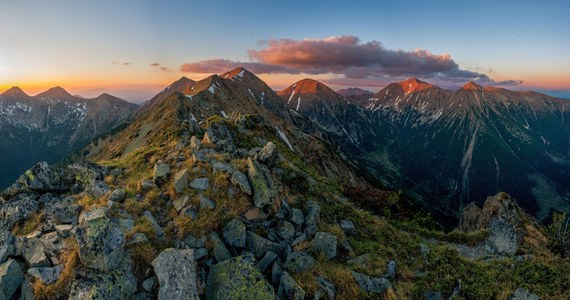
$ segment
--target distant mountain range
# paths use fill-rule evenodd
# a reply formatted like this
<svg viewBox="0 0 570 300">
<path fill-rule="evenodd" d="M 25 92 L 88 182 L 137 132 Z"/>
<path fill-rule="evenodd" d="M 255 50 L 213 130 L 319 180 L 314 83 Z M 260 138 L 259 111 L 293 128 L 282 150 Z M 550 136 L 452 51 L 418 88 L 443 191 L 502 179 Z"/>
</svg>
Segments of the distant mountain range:
<svg viewBox="0 0 570 300">
<path fill-rule="evenodd" d="M 126 121 L 137 106 L 105 93 L 93 99 L 87 99 L 77 96 L 73 96 L 60 87 L 52 88 L 35 96 L 26 95 L 19 87 L 13 87 L 0 95 L 0 161 L 0 189 L 13 182 L 17 176 L 39 161 L 58 162 L 65 156 L 79 149 L 95 137 L 102 134 Z"/>
<path fill-rule="evenodd" d="M 260 116 L 277 131 L 290 147 L 317 165 L 322 172 L 336 177 L 345 174 L 348 185 L 363 185 L 360 175 L 375 184 L 405 191 L 419 203 L 437 214 L 458 217 L 465 205 L 472 201 L 483 202 L 486 197 L 502 191 L 512 194 L 524 208 L 541 219 L 548 217 L 552 211 L 569 207 L 570 185 L 570 101 L 533 92 L 515 92 L 500 88 L 480 86 L 472 82 L 455 91 L 446 90 L 414 78 L 391 84 L 374 94 L 357 88 L 334 91 L 322 83 L 311 79 L 304 79 L 276 93 L 256 76 L 243 68 L 237 68 L 226 73 L 195 81 L 184 77 L 170 85 L 135 111 L 135 106 L 106 94 L 94 99 L 84 99 L 72 96 L 58 87 L 32 98 L 16 88 L 4 92 L 0 98 L 0 136 L 8 142 L 1 145 L 2 164 L 8 166 L 3 185 L 7 183 L 37 160 L 57 160 L 97 137 L 76 156 L 94 160 L 108 159 L 126 155 L 139 147 L 160 141 L 164 135 L 174 134 L 172 124 L 184 125 L 188 132 L 214 114 L 226 118 L 233 112 Z M 105 136 L 101 134 L 128 120 L 132 113 L 134 118 L 122 129 Z"/>
</svg>

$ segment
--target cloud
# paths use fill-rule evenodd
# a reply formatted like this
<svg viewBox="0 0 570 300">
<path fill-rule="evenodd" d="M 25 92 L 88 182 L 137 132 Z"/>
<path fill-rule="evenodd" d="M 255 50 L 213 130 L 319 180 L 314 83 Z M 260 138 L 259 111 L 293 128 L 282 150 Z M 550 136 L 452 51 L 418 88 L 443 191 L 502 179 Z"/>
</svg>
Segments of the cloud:
<svg viewBox="0 0 570 300">
<path fill-rule="evenodd" d="M 112 61 L 112 64 L 115 65 L 119 65 L 128 66 L 132 64 L 130 62 L 126 62 Z"/>
<path fill-rule="evenodd" d="M 160 70 L 168 72 L 173 72 L 168 68 L 163 66 L 159 68 Z"/>
<path fill-rule="evenodd" d="M 157 63 L 151 63 L 150 66 L 153 67 L 157 67 L 161 64 Z"/>
<path fill-rule="evenodd" d="M 183 64 L 180 69 L 182 72 L 199 73 L 220 73 L 239 66 L 244 67 L 255 73 L 262 74 L 266 73 L 309 74 L 333 74 L 343 76 L 336 82 L 371 83 L 375 80 L 381 82 L 393 82 L 395 78 L 418 77 L 425 80 L 431 80 L 452 84 L 473 81 L 486 85 L 516 85 L 523 82 L 516 80 L 495 81 L 484 73 L 462 69 L 449 54 L 434 54 L 424 49 L 418 49 L 411 51 L 386 49 L 379 41 L 362 43 L 357 36 L 336 36 L 319 39 L 304 39 L 300 40 L 286 39 L 276 39 L 260 42 L 261 49 L 248 49 L 250 62 L 243 62 L 220 59 L 215 59 Z"/>
<path fill-rule="evenodd" d="M 172 72 L 172 70 L 167 67 L 163 66 L 160 66 L 160 63 L 152 63 L 148 66 L 154 67 L 158 67 L 159 69 L 159 70 L 167 72 Z"/>
</svg>

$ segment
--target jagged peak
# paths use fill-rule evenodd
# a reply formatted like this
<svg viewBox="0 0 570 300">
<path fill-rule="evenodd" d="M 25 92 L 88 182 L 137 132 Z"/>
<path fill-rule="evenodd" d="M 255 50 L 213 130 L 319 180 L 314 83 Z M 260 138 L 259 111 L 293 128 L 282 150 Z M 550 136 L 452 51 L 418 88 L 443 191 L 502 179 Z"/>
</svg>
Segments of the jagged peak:
<svg viewBox="0 0 570 300">
<path fill-rule="evenodd" d="M 239 77 L 241 78 L 245 76 L 250 76 L 254 74 L 252 73 L 243 67 L 239 66 L 241 67 L 236 67 L 236 68 L 232 70 L 222 74 L 221 77 L 225 79 L 229 79 L 237 77 Z"/>
<path fill-rule="evenodd" d="M 410 78 L 406 80 L 398 83 L 403 89 L 405 93 L 409 93 L 423 90 L 434 87 L 434 86 L 426 82 L 420 80 L 416 78 Z"/>
<path fill-rule="evenodd" d="M 472 81 L 470 81 L 462 87 L 462 89 L 467 90 L 475 91 L 479 91 L 483 90 L 483 87 Z"/>
<path fill-rule="evenodd" d="M 22 89 L 17 86 L 14 86 L 2 93 L 3 96 L 18 97 L 29 97 Z"/>
</svg>

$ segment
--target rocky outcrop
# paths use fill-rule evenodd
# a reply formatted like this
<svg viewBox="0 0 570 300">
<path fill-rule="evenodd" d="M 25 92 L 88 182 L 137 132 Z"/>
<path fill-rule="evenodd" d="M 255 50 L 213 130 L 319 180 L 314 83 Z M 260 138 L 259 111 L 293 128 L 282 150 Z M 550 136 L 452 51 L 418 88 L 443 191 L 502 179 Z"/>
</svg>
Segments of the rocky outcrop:
<svg viewBox="0 0 570 300">
<path fill-rule="evenodd" d="M 262 207 L 269 204 L 273 202 L 276 195 L 276 192 L 271 173 L 268 167 L 252 159 L 248 159 L 248 177 L 251 184 L 253 195 L 253 201 L 256 207 Z"/>
<path fill-rule="evenodd" d="M 459 224 L 458 229 L 465 232 L 470 232 L 486 228 L 490 225 L 492 219 L 502 219 L 512 226 L 517 226 L 525 219 L 525 214 L 515 201 L 508 193 L 501 192 L 493 196 L 486 199 L 482 209 L 478 207 L 476 203 L 471 203 L 465 207 Z"/>
<path fill-rule="evenodd" d="M 16 291 L 20 286 L 24 279 L 24 274 L 22 273 L 20 264 L 16 260 L 10 259 L 4 263 L 0 264 L 0 299 L 11 299 Z"/>
<path fill-rule="evenodd" d="M 78 275 L 74 279 L 70 287 L 68 300 L 81 300 L 86 299 L 90 300 L 101 299 L 128 299 L 136 292 L 137 279 L 134 275 L 131 267 L 132 261 L 127 255 L 113 270 L 106 272 L 102 272 L 99 270 L 90 268 L 80 269 L 76 274 Z"/>
</svg>

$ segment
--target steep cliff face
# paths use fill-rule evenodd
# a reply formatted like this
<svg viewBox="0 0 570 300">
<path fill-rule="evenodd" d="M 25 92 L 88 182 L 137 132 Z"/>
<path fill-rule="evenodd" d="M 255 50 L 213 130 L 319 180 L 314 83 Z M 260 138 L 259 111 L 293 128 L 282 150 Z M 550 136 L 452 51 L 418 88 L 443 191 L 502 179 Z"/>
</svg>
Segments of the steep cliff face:
<svg viewBox="0 0 570 300">
<path fill-rule="evenodd" d="M 93 99 L 85 99 L 73 96 L 60 87 L 56 87 L 32 97 L 25 94 L 21 89 L 15 87 L 6 91 L 0 95 L 0 139 L 4 142 L 0 143 L 0 164 L 1 168 L 0 181 L 0 187 L 4 187 L 15 179 L 17 175 L 41 160 L 56 162 L 84 145 L 93 138 L 127 121 L 137 106 L 107 94 L 103 94 Z"/>
</svg>

